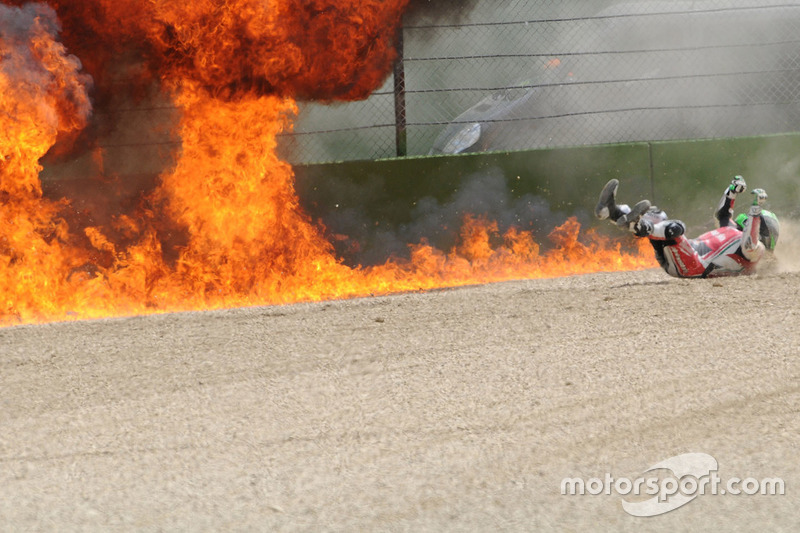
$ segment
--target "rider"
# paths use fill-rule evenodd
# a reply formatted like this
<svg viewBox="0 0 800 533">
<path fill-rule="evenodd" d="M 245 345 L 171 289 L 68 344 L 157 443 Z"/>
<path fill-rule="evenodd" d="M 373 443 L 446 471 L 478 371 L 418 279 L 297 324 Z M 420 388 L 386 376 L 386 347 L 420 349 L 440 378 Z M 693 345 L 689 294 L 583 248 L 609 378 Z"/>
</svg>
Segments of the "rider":
<svg viewBox="0 0 800 533">
<path fill-rule="evenodd" d="M 658 262 L 667 273 L 676 277 L 710 277 L 753 273 L 765 250 L 774 251 L 778 238 L 780 229 L 777 217 L 762 207 L 768 196 L 763 189 L 752 190 L 755 197 L 747 215 L 742 214 L 733 221 L 733 209 L 737 195 L 747 190 L 745 180 L 740 176 L 736 176 L 725 190 L 715 215 L 720 227 L 689 240 L 685 235 L 686 227 L 682 221 L 668 219 L 666 213 L 644 200 L 631 207 L 616 203 L 616 194 L 619 183 L 616 179 L 610 180 L 602 190 L 595 212 L 599 219 L 609 219 L 621 227 L 626 227 L 638 237 L 647 237 L 654 249 Z"/>
</svg>

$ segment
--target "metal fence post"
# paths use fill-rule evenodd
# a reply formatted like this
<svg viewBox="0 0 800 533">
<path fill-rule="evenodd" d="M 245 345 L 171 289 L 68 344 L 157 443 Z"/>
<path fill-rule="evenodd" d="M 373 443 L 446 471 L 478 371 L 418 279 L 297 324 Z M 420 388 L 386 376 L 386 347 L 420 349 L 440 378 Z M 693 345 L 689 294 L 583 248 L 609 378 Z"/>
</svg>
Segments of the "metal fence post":
<svg viewBox="0 0 800 533">
<path fill-rule="evenodd" d="M 393 74 L 394 80 L 394 95 L 395 117 L 396 141 L 396 156 L 402 157 L 407 155 L 406 107 L 405 94 L 405 82 L 404 57 L 403 48 L 404 48 L 403 29 L 402 24 L 398 32 L 396 49 L 397 51 L 397 57 L 395 61 Z"/>
</svg>

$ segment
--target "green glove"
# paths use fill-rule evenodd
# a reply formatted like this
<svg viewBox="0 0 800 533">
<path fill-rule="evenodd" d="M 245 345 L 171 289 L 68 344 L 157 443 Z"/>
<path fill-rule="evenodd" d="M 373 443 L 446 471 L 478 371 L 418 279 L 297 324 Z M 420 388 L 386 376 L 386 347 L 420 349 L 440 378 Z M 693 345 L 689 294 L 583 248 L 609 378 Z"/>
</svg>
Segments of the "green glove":
<svg viewBox="0 0 800 533">
<path fill-rule="evenodd" d="M 754 200 L 752 205 L 763 206 L 766 201 L 768 196 L 765 190 L 760 188 L 756 188 L 751 191 L 754 196 Z"/>
</svg>

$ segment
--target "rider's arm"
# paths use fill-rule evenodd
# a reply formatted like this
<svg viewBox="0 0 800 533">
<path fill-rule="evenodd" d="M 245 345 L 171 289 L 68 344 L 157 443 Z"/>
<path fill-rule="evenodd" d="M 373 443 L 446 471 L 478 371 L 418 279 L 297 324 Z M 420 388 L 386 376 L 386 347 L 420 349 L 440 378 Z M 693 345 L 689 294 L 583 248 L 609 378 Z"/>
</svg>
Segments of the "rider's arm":
<svg viewBox="0 0 800 533">
<path fill-rule="evenodd" d="M 758 261 L 765 251 L 765 247 L 759 238 L 759 234 L 761 225 L 761 207 L 758 205 L 752 205 L 750 210 L 742 232 L 741 243 L 741 248 L 743 256 L 748 260 L 752 262 Z"/>
<path fill-rule="evenodd" d="M 735 176 L 730 184 L 726 189 L 719 203 L 714 217 L 718 220 L 719 227 L 733 226 L 737 225 L 733 221 L 733 211 L 736 195 L 746 190 L 746 184 L 744 179 L 740 176 Z"/>
</svg>

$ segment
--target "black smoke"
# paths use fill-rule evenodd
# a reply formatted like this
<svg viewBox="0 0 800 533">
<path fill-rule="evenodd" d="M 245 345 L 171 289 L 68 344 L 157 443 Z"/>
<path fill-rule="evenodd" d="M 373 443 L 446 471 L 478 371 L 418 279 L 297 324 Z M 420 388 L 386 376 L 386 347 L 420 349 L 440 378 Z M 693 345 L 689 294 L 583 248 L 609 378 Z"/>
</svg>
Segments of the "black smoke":
<svg viewBox="0 0 800 533">
<path fill-rule="evenodd" d="M 410 0 L 405 17 L 406 24 L 411 25 L 418 25 L 440 23 L 460 23 L 468 16 L 478 3 L 478 0 Z"/>
<path fill-rule="evenodd" d="M 443 251 L 449 251 L 459 244 L 462 225 L 466 216 L 480 217 L 497 222 L 498 231 L 489 241 L 495 247 L 503 243 L 502 235 L 511 227 L 530 232 L 544 250 L 551 245 L 547 237 L 555 227 L 565 222 L 569 216 L 577 216 L 581 223 L 587 223 L 585 210 L 569 213 L 552 210 L 548 201 L 541 197 L 530 194 L 516 196 L 511 191 L 506 177 L 498 167 L 467 176 L 448 198 L 438 199 L 431 196 L 423 197 L 407 207 L 408 217 L 401 221 L 382 219 L 381 215 L 368 211 L 366 207 L 385 202 L 380 183 L 357 185 L 344 178 L 328 178 L 316 195 L 324 201 L 314 202 L 301 185 L 299 193 L 306 210 L 326 228 L 327 236 L 334 246 L 337 255 L 350 266 L 383 264 L 389 258 L 409 258 L 409 245 L 426 242 Z"/>
</svg>

